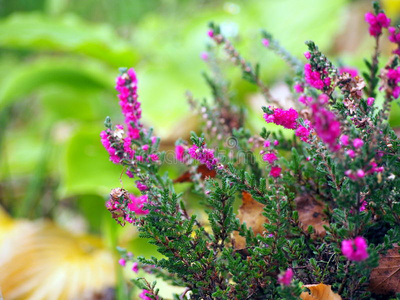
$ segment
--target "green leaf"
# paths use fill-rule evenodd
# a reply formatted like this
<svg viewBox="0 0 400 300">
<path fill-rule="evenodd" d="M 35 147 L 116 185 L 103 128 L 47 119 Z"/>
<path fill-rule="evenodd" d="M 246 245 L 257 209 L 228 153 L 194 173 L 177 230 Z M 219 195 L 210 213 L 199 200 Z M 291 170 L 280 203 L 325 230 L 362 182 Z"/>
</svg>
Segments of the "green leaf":
<svg viewBox="0 0 400 300">
<path fill-rule="evenodd" d="M 0 109 L 22 97 L 26 96 L 40 88 L 51 85 L 66 86 L 88 90 L 95 90 L 112 91 L 112 79 L 104 74 L 105 70 L 96 64 L 73 59 L 47 59 L 43 58 L 30 63 L 24 64 L 10 72 L 5 79 L 1 82 L 0 89 Z"/>
<path fill-rule="evenodd" d="M 42 50 L 69 53 L 76 53 L 81 54 L 101 60 L 115 67 L 135 64 L 137 55 L 134 50 L 124 41 L 113 32 L 112 28 L 106 25 L 93 25 L 85 23 L 77 17 L 72 15 L 68 15 L 61 17 L 53 18 L 36 13 L 20 13 L 12 15 L 8 18 L 0 22 L 0 46 L 8 48 L 24 49 L 42 51 Z"/>
</svg>

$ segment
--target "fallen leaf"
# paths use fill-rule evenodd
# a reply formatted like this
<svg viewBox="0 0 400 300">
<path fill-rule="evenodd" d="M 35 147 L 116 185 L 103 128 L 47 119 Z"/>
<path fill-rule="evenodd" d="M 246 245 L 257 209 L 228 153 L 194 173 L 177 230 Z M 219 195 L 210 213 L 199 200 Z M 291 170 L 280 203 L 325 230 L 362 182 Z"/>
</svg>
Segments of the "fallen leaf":
<svg viewBox="0 0 400 300">
<path fill-rule="evenodd" d="M 326 235 L 326 231 L 323 226 L 324 225 L 329 226 L 329 224 L 326 220 L 326 216 L 324 212 L 324 205 L 320 202 L 310 196 L 300 196 L 295 199 L 297 210 L 299 215 L 299 219 L 301 226 L 303 230 L 307 230 L 308 226 L 311 225 L 315 231 L 315 235 L 319 237 L 323 237 Z"/>
<path fill-rule="evenodd" d="M 210 170 L 205 164 L 202 164 L 198 166 L 196 172 L 197 173 L 201 174 L 201 179 L 203 179 L 203 180 L 207 177 L 213 178 L 216 176 L 216 172 L 214 169 Z M 187 171 L 184 173 L 176 179 L 175 178 L 174 183 L 192 182 L 191 176 L 192 176 L 191 172 L 189 171 Z"/>
<path fill-rule="evenodd" d="M 93 294 L 99 295 L 115 285 L 115 262 L 111 251 L 109 251 L 100 238 L 89 235 L 74 234 L 49 221 L 31 221 L 19 219 L 12 219 L 3 212 L 0 205 L 0 285 L 1 289 L 0 298 L 13 300 L 34 299 L 92 299 Z"/>
<path fill-rule="evenodd" d="M 373 269 L 370 275 L 370 283 L 369 287 L 370 291 L 376 294 L 384 294 L 382 295 L 398 293 L 400 292 L 400 253 L 399 255 L 400 246 L 396 245 L 393 249 L 388 250 L 387 255 L 381 255 L 379 261 L 379 266 Z"/>
<path fill-rule="evenodd" d="M 246 223 L 248 229 L 251 227 L 255 235 L 262 234 L 265 230 L 263 225 L 269 220 L 264 216 L 262 215 L 264 207 L 264 205 L 256 201 L 252 198 L 251 194 L 243 191 L 242 194 L 243 200 L 242 204 L 239 209 L 238 217 L 241 223 Z M 246 246 L 246 241 L 245 237 L 239 235 L 237 231 L 234 232 L 235 246 L 235 250 L 244 249 Z"/>
<path fill-rule="evenodd" d="M 304 292 L 300 295 L 300 299 L 305 300 L 342 300 L 341 296 L 333 292 L 330 285 L 326 285 L 322 283 L 318 284 L 306 285 L 304 286 L 309 289 L 311 291 L 311 295 L 309 292 Z"/>
</svg>

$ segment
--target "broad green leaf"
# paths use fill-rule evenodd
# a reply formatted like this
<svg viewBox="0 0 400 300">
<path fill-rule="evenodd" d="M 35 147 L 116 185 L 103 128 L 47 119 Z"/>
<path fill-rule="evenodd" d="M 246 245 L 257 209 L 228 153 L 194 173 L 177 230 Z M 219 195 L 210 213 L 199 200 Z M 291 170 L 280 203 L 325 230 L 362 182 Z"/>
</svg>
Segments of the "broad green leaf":
<svg viewBox="0 0 400 300">
<path fill-rule="evenodd" d="M 49 51 L 65 53 L 74 53 L 81 54 L 101 60 L 115 67 L 127 65 L 133 65 L 136 61 L 137 54 L 133 48 L 118 36 L 115 33 L 112 28 L 106 25 L 99 25 L 89 24 L 72 15 L 66 15 L 62 17 L 53 18 L 36 13 L 15 13 L 6 19 L 0 22 L 0 46 L 5 48 Z"/>
<path fill-rule="evenodd" d="M 113 77 L 105 73 L 106 71 L 97 64 L 87 61 L 83 61 L 67 58 L 43 58 L 32 62 L 23 64 L 10 71 L 6 78 L 0 83 L 0 109 L 12 102 L 22 97 L 26 96 L 44 86 L 49 85 L 58 85 L 71 86 L 78 88 L 89 90 L 99 90 L 112 91 Z"/>
</svg>

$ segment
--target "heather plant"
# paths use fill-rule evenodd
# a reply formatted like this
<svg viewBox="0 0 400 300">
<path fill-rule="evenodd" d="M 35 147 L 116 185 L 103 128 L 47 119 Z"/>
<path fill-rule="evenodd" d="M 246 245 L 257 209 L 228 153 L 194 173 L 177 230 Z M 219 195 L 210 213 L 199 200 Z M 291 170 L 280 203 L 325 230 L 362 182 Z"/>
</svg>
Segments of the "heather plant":
<svg viewBox="0 0 400 300">
<path fill-rule="evenodd" d="M 113 163 L 122 165 L 127 176 L 133 180 L 141 195 L 135 195 L 122 188 L 113 189 L 106 205 L 115 220 L 122 225 L 131 224 L 158 249 L 163 258 L 137 257 L 121 248 L 121 266 L 132 260 L 134 273 L 142 269 L 174 285 L 186 288 L 182 295 L 173 295 L 177 299 L 399 299 L 400 264 L 399 245 L 400 233 L 399 174 L 399 140 L 388 122 L 390 107 L 400 95 L 399 48 L 387 62 L 380 62 L 379 45 L 386 29 L 389 33 L 389 41 L 400 46 L 400 27 L 393 27 L 378 3 L 374 3 L 373 10 L 365 15 L 371 37 L 376 41 L 371 59 L 365 59 L 365 70 L 361 75 L 353 68 L 334 65 L 311 40 L 306 43 L 305 61 L 292 56 L 268 32 L 262 31 L 262 45 L 282 57 L 291 68 L 291 97 L 285 100 L 275 98 L 259 76 L 259 65 L 250 64 L 222 33 L 218 25 L 210 24 L 208 35 L 212 41 L 203 57 L 212 71 L 204 76 L 212 92 L 213 101 L 198 101 L 189 93 L 188 98 L 192 110 L 198 112 L 204 120 L 201 133 L 191 133 L 190 142 L 181 139 L 176 142 L 175 161 L 189 170 L 178 178 L 173 179 L 160 171 L 168 154 L 159 150 L 160 139 L 141 122 L 141 107 L 137 93 L 138 79 L 134 69 L 122 69 L 116 81 L 116 88 L 125 124 L 112 126 L 110 118 L 105 121 L 106 130 L 101 133 L 101 140 Z M 233 95 L 220 67 L 226 60 L 240 68 L 244 79 L 258 86 L 267 103 L 258 116 L 281 130 L 262 129 L 258 135 L 247 127 L 245 110 L 232 103 Z M 132 280 L 141 290 L 141 299 L 162 299 L 155 284 L 143 278 Z M 187 181 L 192 182 L 191 192 L 177 193 L 176 186 Z M 191 207 L 191 201 L 199 201 L 204 210 L 196 215 Z"/>
</svg>

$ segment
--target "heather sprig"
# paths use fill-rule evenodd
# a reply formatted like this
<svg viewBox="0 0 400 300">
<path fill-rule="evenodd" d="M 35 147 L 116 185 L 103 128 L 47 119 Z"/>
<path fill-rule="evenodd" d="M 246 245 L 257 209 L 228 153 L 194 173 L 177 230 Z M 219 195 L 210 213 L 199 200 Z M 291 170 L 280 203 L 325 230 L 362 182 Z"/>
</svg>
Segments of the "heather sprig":
<svg viewBox="0 0 400 300">
<path fill-rule="evenodd" d="M 259 112 L 259 118 L 276 125 L 286 133 L 272 132 L 263 127 L 258 135 L 247 124 L 245 111 L 232 103 L 232 93 L 218 66 L 219 62 L 209 47 L 206 59 L 212 74 L 204 76 L 212 92 L 212 101 L 197 102 L 189 95 L 190 103 L 203 118 L 201 134 L 191 133 L 190 141 L 178 140 L 175 147 L 177 162 L 188 169 L 190 186 L 184 193 L 176 193 L 175 188 L 182 180 L 173 180 L 166 174 L 161 176 L 160 169 L 164 162 L 164 154 L 159 149 L 160 139 L 141 123 L 141 109 L 137 92 L 138 79 L 133 69 L 123 69 L 117 80 L 117 88 L 125 124 L 113 127 L 109 118 L 105 122 L 106 130 L 101 133 L 101 140 L 112 162 L 123 166 L 142 195 L 133 195 L 121 187 L 112 191 L 106 207 L 121 226 L 130 223 L 137 227 L 141 238 L 148 238 L 162 256 L 136 259 L 126 251 L 121 251 L 121 265 L 134 261 L 133 272 L 141 268 L 172 284 L 186 288 L 181 295 L 173 295 L 175 299 L 297 299 L 304 291 L 303 285 L 321 283 L 328 285 L 344 299 L 381 299 L 379 294 L 389 297 L 394 295 L 392 290 L 370 290 L 374 274 L 388 250 L 400 243 L 400 159 L 400 141 L 387 121 L 391 103 L 400 95 L 400 70 L 397 50 L 380 71 L 378 61 L 379 38 L 391 22 L 376 3 L 373 12 L 366 15 L 371 35 L 377 40 L 372 62 L 367 62 L 368 72 L 360 76 L 350 68 L 338 69 L 311 40 L 307 42 L 306 63 L 290 55 L 270 34 L 263 32 L 263 45 L 281 55 L 295 70 L 294 97 L 299 97 L 299 106 L 283 109 L 260 78 L 258 68 L 245 60 L 214 24 L 210 24 L 209 36 L 242 70 L 244 79 L 256 84 L 270 103 Z M 142 290 L 141 299 L 161 299 L 155 286 L 144 279 L 134 281 Z M 375 103 L 375 93 L 382 93 L 385 99 L 382 107 Z M 391 41 L 397 43 L 397 29 L 389 29 Z M 193 191 L 201 208 L 193 208 Z"/>
</svg>

